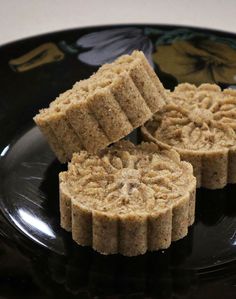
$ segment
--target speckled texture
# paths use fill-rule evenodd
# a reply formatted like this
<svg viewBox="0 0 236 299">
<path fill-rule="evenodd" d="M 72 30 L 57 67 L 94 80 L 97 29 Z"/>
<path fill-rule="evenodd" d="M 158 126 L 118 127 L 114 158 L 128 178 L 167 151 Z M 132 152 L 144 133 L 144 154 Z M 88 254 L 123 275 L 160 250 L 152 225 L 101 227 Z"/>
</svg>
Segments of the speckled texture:
<svg viewBox="0 0 236 299">
<path fill-rule="evenodd" d="M 111 254 L 120 253 L 127 256 L 132 256 L 143 254 L 148 250 L 152 251 L 169 247 L 172 241 L 178 240 L 187 235 L 188 228 L 194 221 L 196 181 L 191 164 L 181 161 L 178 153 L 173 150 L 163 150 L 157 145 L 153 143 L 143 143 L 137 146 L 128 141 L 121 141 L 111 147 L 104 150 L 96 155 L 90 154 L 86 151 L 75 154 L 68 166 L 68 171 L 60 173 L 60 200 L 61 226 L 68 231 L 72 231 L 72 237 L 79 245 L 90 246 L 102 254 Z"/>
<path fill-rule="evenodd" d="M 236 183 L 236 98 L 236 91 L 228 89 L 222 91 L 217 85 L 209 84 L 203 84 L 198 87 L 187 83 L 177 85 L 174 92 L 168 92 L 168 104 L 161 110 L 154 115 L 152 119 L 145 124 L 141 129 L 144 140 L 156 142 L 158 144 L 167 148 L 173 148 L 178 151 L 182 159 L 192 164 L 197 181 L 197 187 L 205 187 L 211 189 L 223 188 L 228 183 Z"/>
<path fill-rule="evenodd" d="M 62 162 L 66 162 L 70 160 L 73 153 L 84 149 L 92 153 L 94 153 L 119 140 L 129 134 L 134 129 L 142 125 L 157 111 L 165 104 L 166 98 L 165 91 L 161 83 L 142 52 L 135 51 L 130 55 L 124 55 L 119 58 L 113 63 L 104 65 L 93 75 L 89 79 L 80 81 L 74 85 L 72 89 L 62 94 L 45 109 L 40 110 L 39 114 L 34 117 L 34 120 L 45 136 L 49 144 L 59 160 Z"/>
</svg>

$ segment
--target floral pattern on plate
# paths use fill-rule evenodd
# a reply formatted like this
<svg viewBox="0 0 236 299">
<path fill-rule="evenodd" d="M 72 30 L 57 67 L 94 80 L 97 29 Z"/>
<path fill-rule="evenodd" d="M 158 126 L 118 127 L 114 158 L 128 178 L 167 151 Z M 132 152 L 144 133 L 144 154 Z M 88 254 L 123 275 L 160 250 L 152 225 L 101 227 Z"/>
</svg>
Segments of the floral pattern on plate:
<svg viewBox="0 0 236 299">
<path fill-rule="evenodd" d="M 80 37 L 69 42 L 66 38 L 54 43 L 50 42 L 42 45 L 17 58 L 9 60 L 9 65 L 14 71 L 21 72 L 29 71 L 37 67 L 41 67 L 46 64 L 55 62 L 59 62 L 65 59 L 66 55 L 74 57 L 84 64 L 93 67 L 98 67 L 105 63 L 110 63 L 118 57 L 124 54 L 129 54 L 134 50 L 139 50 L 143 51 L 150 63 L 155 69 L 161 80 L 174 81 L 174 86 L 178 83 L 185 82 L 193 83 L 197 85 L 204 83 L 216 83 L 225 87 L 228 85 L 235 85 L 236 81 L 236 39 L 232 36 L 224 35 L 219 32 L 205 31 L 197 29 L 157 26 L 131 26 L 106 28 L 101 30 L 97 29 L 91 30 L 86 34 L 82 34 Z"/>
</svg>

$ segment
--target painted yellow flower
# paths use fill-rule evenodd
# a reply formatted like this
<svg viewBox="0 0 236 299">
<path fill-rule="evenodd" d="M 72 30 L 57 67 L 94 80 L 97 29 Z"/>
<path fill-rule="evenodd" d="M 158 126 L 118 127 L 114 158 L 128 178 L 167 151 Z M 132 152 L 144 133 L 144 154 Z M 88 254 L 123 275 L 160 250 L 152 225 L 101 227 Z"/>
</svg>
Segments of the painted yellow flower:
<svg viewBox="0 0 236 299">
<path fill-rule="evenodd" d="M 29 52 L 17 58 L 9 60 L 9 64 L 14 71 L 19 72 L 24 72 L 40 66 L 46 64 L 62 60 L 64 57 L 64 53 L 60 50 L 56 44 L 52 43 L 45 43 L 35 48 Z"/>
<path fill-rule="evenodd" d="M 173 75 L 179 82 L 188 82 L 198 84 L 205 82 L 214 83 L 218 83 L 235 84 L 236 80 L 236 50 L 230 47 L 228 44 L 205 39 L 201 39 L 198 43 L 191 41 L 187 41 L 183 40 L 174 42 L 173 44 L 163 45 L 159 45 L 153 55 L 154 62 L 160 67 L 161 71 Z"/>
</svg>

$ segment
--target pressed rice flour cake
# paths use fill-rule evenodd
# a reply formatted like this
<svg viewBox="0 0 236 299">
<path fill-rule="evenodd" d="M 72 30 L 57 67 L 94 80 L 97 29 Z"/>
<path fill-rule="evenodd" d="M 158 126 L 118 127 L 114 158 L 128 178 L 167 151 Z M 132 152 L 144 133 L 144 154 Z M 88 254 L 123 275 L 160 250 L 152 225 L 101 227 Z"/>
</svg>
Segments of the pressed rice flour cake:
<svg viewBox="0 0 236 299">
<path fill-rule="evenodd" d="M 171 147 L 178 151 L 182 159 L 191 163 L 197 180 L 197 187 L 201 186 L 211 189 L 223 188 L 228 183 L 236 183 L 236 91 L 231 89 L 226 89 L 222 91 L 219 86 L 212 84 L 203 84 L 198 87 L 187 83 L 177 85 L 174 91 L 169 93 L 168 104 L 160 111 L 155 114 L 152 119 L 145 124 L 142 128 L 142 132 L 145 140 L 152 141 L 167 148 Z"/>
<path fill-rule="evenodd" d="M 83 149 L 93 153 L 124 137 L 136 128 L 143 124 L 158 110 L 165 104 L 165 90 L 161 83 L 142 52 L 135 51 L 130 55 L 124 55 L 119 58 L 113 63 L 104 65 L 93 75 L 88 79 L 79 81 L 69 90 L 63 93 L 46 108 L 41 110 L 34 118 L 34 120 L 46 138 L 53 151 L 61 162 L 65 162 L 70 160 L 73 153 Z"/>
<path fill-rule="evenodd" d="M 178 240 L 187 235 L 188 227 L 194 222 L 196 181 L 191 164 L 180 160 L 179 154 L 173 150 L 162 150 L 156 143 L 143 143 L 137 146 L 128 141 L 122 141 L 102 151 L 96 155 L 83 151 L 74 154 L 72 160 L 68 165 L 68 171 L 59 173 L 60 189 L 60 200 L 61 226 L 68 231 L 72 231 L 72 237 L 79 245 L 90 246 L 102 254 L 111 254 L 120 253 L 127 256 L 132 256 L 143 254 L 148 250 L 152 251 L 169 247 L 172 241 Z"/>
</svg>

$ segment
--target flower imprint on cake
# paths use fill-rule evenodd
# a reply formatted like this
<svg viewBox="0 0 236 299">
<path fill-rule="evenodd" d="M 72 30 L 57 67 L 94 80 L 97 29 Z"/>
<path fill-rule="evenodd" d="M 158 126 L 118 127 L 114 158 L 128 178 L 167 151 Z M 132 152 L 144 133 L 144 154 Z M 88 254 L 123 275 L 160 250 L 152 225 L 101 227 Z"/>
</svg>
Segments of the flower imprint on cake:
<svg viewBox="0 0 236 299">
<path fill-rule="evenodd" d="M 185 186 L 181 178 L 184 172 L 184 168 L 178 167 L 178 156 L 173 153 L 158 156 L 157 154 L 152 153 L 148 156 L 135 153 L 135 147 L 133 155 L 130 151 L 118 151 L 116 147 L 113 152 L 111 151 L 100 159 L 96 156 L 90 156 L 87 152 L 83 152 L 77 159 L 76 164 L 70 163 L 69 170 L 75 179 L 70 182 L 71 187 L 79 193 L 85 196 L 94 197 L 98 198 L 96 209 L 103 211 L 107 211 L 111 212 L 116 211 L 121 214 L 132 212 L 138 201 L 140 205 L 139 208 L 140 212 L 151 211 L 162 208 L 172 204 L 172 200 L 179 199 L 185 192 Z M 85 203 L 93 208 L 93 202 Z M 172 155 L 173 161 L 171 160 Z"/>
<path fill-rule="evenodd" d="M 201 85 L 197 92 L 195 87 L 185 84 L 177 87 L 171 98 L 171 103 L 166 107 L 162 113 L 154 115 L 157 123 L 158 128 L 154 135 L 159 140 L 161 140 L 173 146 L 176 146 L 185 149 L 199 150 L 224 148 L 234 146 L 236 143 L 236 134 L 234 130 L 236 127 L 236 123 L 235 119 L 236 115 L 236 92 L 229 90 L 224 90 L 222 97 L 220 88 L 216 86 L 205 85 Z"/>
<path fill-rule="evenodd" d="M 182 158 L 187 157 L 187 161 L 201 159 L 200 164 L 207 160 L 207 155 L 216 155 L 215 164 L 217 163 L 217 156 L 226 161 L 222 161 L 222 165 L 224 163 L 224 171 L 228 172 L 227 165 L 232 168 L 231 162 L 236 146 L 236 91 L 232 89 L 226 89 L 222 91 L 217 85 L 203 84 L 198 87 L 187 83 L 177 85 L 173 93 L 169 92 L 169 100 L 167 106 L 161 111 L 155 114 L 154 118 L 143 127 L 143 133 L 147 138 L 175 148 L 182 156 Z M 234 175 L 230 179 L 231 173 L 221 173 L 225 180 L 220 184 L 225 185 L 227 181 L 234 182 Z M 215 171 L 215 175 L 220 176 L 219 171 Z M 226 163 L 229 155 L 229 163 Z M 198 180 L 198 185 L 201 183 Z"/>
</svg>

